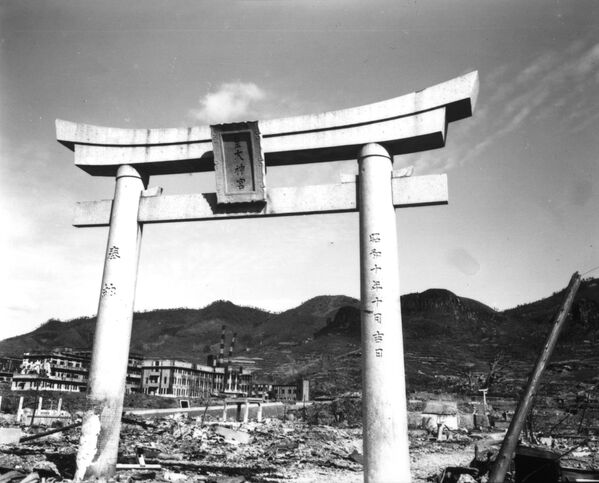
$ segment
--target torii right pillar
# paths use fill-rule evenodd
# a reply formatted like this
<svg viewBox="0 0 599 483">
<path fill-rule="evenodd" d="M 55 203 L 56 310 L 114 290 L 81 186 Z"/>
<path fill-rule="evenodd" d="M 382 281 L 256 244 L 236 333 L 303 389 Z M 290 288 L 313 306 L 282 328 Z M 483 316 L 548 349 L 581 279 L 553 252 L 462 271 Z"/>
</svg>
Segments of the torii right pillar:
<svg viewBox="0 0 599 483">
<path fill-rule="evenodd" d="M 359 154 L 359 191 L 362 352 L 363 389 L 362 394 L 363 413 L 364 481 L 368 483 L 397 482 L 411 482 L 407 420 L 406 391 L 398 267 L 398 250 L 395 213 L 392 188 L 392 161 L 386 149 L 378 144 L 366 144 Z"/>
</svg>

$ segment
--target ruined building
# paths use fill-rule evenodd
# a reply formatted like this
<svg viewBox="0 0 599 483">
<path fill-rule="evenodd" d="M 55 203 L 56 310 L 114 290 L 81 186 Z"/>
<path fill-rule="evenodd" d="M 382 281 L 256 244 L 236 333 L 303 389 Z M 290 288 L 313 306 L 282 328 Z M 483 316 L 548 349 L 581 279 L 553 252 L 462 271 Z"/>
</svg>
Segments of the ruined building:
<svg viewBox="0 0 599 483">
<path fill-rule="evenodd" d="M 204 397 L 224 395 L 249 395 L 252 379 L 251 372 L 238 363 L 233 357 L 236 334 L 232 337 L 229 349 L 228 358 L 225 362 L 224 354 L 225 346 L 225 326 L 222 326 L 220 349 L 218 357 L 210 355 L 206 365 L 171 359 L 150 359 L 144 360 L 142 368 L 142 387 L 144 393 L 164 396 L 185 397 Z"/>
<path fill-rule="evenodd" d="M 87 388 L 89 366 L 91 361 L 91 352 L 74 350 L 67 348 L 48 351 L 30 352 L 24 354 L 21 364 L 12 375 L 12 383 L 11 387 L 12 391 L 25 390 L 35 390 L 73 392 L 85 392 Z M 129 357 L 126 387 L 127 393 L 141 391 L 141 369 L 142 357 L 133 354 Z"/>
<path fill-rule="evenodd" d="M 142 385 L 144 393 L 153 395 L 183 397 L 206 397 L 222 392 L 224 388 L 225 369 L 221 367 L 212 367 L 179 360 L 165 359 L 148 359 L 143 361 L 142 372 Z"/>
<path fill-rule="evenodd" d="M 252 376 L 243 359 L 238 360 L 232 359 L 236 334 L 231 339 L 228 360 L 224 359 L 225 335 L 225 328 L 223 325 L 219 357 L 209 356 L 207 365 L 173 359 L 161 359 L 157 358 L 145 359 L 138 355 L 130 354 L 127 373 L 126 393 L 141 392 L 154 395 L 178 397 L 205 397 L 221 395 L 248 395 L 252 382 Z M 16 359 L 6 362 L 8 381 L 12 377 L 11 390 L 33 390 L 79 392 L 85 392 L 87 388 L 89 367 L 91 362 L 91 352 L 71 349 L 56 349 L 58 350 L 31 352 L 25 353 L 21 362 Z"/>
</svg>

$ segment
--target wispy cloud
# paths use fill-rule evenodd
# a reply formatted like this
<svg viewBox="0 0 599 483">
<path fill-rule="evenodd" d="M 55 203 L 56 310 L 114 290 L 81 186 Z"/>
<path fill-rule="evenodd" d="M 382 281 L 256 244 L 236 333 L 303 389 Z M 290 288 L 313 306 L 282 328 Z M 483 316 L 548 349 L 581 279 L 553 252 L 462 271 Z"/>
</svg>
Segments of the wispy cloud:
<svg viewBox="0 0 599 483">
<path fill-rule="evenodd" d="M 253 83 L 234 82 L 221 84 L 216 91 L 207 93 L 199 100 L 200 108 L 190 110 L 190 116 L 196 121 L 204 123 L 215 123 L 237 121 L 246 119 L 253 114 L 255 104 L 259 101 L 263 101 L 266 97 L 265 91 Z"/>
<path fill-rule="evenodd" d="M 559 120 L 563 134 L 572 134 L 588 128 L 599 118 L 599 97 L 597 88 L 599 84 L 599 42 L 578 40 L 558 51 L 547 52 L 531 60 L 528 65 L 514 64 L 500 66 L 481 78 L 481 97 L 473 120 L 450 127 L 451 148 L 440 152 L 419 154 L 412 162 L 422 171 L 453 168 L 477 159 L 488 149 L 507 136 L 530 124 Z"/>
</svg>

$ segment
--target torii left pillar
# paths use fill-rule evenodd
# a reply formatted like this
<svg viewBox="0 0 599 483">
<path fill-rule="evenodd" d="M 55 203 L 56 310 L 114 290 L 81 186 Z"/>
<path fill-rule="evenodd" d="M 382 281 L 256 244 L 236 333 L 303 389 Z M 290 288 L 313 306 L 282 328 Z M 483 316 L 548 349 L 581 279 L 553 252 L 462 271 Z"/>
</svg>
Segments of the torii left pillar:
<svg viewBox="0 0 599 483">
<path fill-rule="evenodd" d="M 82 431 L 77 458 L 77 469 L 75 480 L 99 480 L 104 481 L 115 473 L 128 361 L 141 233 L 141 226 L 138 222 L 138 212 L 141 195 L 147 182 L 136 169 L 128 165 L 121 165 L 117 171 L 115 193 L 110 220 L 110 224 L 98 311 L 93 353 L 88 384 L 87 408 L 83 418 Z"/>
</svg>

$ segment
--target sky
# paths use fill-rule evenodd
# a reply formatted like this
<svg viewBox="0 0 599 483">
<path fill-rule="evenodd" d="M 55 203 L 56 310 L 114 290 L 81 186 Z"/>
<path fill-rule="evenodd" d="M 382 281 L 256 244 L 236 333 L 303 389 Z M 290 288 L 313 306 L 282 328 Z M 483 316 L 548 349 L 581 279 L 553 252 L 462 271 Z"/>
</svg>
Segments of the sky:
<svg viewBox="0 0 599 483">
<path fill-rule="evenodd" d="M 445 148 L 394 158 L 394 167 L 414 166 L 415 175 L 448 173 L 449 205 L 396 210 L 399 241 L 399 272 L 402 294 L 441 287 L 501 310 L 542 298 L 566 286 L 573 271 L 598 276 L 599 254 L 599 2 L 535 0 L 373 1 L 209 0 L 78 0 L 0 0 L 0 199 L 2 266 L 0 282 L 0 339 L 33 330 L 52 317 L 62 320 L 96 315 L 108 229 L 72 227 L 74 202 L 113 198 L 114 178 L 92 177 L 73 165 L 73 153 L 56 141 L 54 119 L 125 128 L 178 127 L 309 114 L 362 105 L 406 94 L 478 70 L 481 90 L 473 117 L 450 124 Z M 337 294 L 359 297 L 358 214 L 353 213 L 150 225 L 144 228 L 135 310 L 176 307 L 202 307 L 219 298 L 274 311 L 289 309 L 316 295 Z M 270 168 L 266 186 L 294 186 L 338 182 L 342 173 L 357 173 L 356 160 Z M 163 186 L 164 194 L 215 192 L 214 173 L 151 177 L 150 186 Z"/>
</svg>

